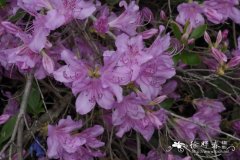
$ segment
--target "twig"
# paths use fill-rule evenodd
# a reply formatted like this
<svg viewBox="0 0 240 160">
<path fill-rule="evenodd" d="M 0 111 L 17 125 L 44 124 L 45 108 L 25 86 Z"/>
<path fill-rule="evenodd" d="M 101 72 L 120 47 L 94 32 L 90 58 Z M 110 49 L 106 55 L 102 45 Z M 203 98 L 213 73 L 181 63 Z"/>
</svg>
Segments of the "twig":
<svg viewBox="0 0 240 160">
<path fill-rule="evenodd" d="M 237 44 L 238 46 L 237 41 L 236 30 L 236 26 L 234 22 L 233 22 L 232 26 L 233 30 L 233 37 L 234 43 L 234 47 L 237 48 Z"/>
<path fill-rule="evenodd" d="M 140 140 L 139 135 L 137 132 L 136 134 L 137 148 L 137 157 L 139 158 L 141 155 L 141 144 Z"/>
<path fill-rule="evenodd" d="M 190 76 L 203 81 L 208 84 L 214 87 L 219 91 L 226 95 L 233 101 L 240 106 L 240 102 L 239 102 L 231 95 L 232 94 L 222 89 L 218 86 L 215 84 L 211 82 L 206 80 L 208 77 L 209 79 L 209 76 L 201 77 L 195 74 L 191 73 L 181 70 L 178 69 L 178 71 L 179 71 Z"/>
<path fill-rule="evenodd" d="M 168 4 L 169 14 L 170 18 L 172 18 L 172 14 L 171 5 L 171 0 L 168 0 Z"/>
<path fill-rule="evenodd" d="M 18 132 L 17 137 L 17 148 L 18 158 L 19 160 L 23 160 L 23 133 L 24 127 L 23 118 L 21 118 L 19 124 L 17 134 Z"/>
<path fill-rule="evenodd" d="M 240 141 L 240 139 L 232 135 L 220 130 L 216 129 L 205 124 L 200 123 L 195 121 L 190 120 L 184 117 L 178 115 L 170 111 L 166 110 L 165 110 L 169 115 L 170 113 L 170 115 L 183 120 L 189 122 L 193 123 L 200 126 L 201 127 L 210 129 L 222 134 L 232 138 L 236 140 Z"/>
<path fill-rule="evenodd" d="M 17 118 L 12 134 L 11 138 L 10 139 L 7 143 L 7 144 L 4 145 L 0 153 L 1 156 L 7 148 L 14 142 L 18 129 L 19 129 L 19 131 L 24 127 L 23 123 L 20 123 L 20 122 L 24 115 L 26 110 L 28 99 L 31 89 L 32 84 L 33 76 L 32 74 L 28 74 L 27 76 L 27 80 L 24 90 L 23 98 L 22 99 L 19 112 Z M 21 152 L 17 154 L 19 155 L 19 158 L 21 156 Z M 20 159 L 22 159 L 21 157 Z M 20 124 L 22 125 L 19 125 Z"/>
<path fill-rule="evenodd" d="M 35 79 L 38 89 L 39 90 L 42 101 L 47 114 L 48 114 L 51 121 L 53 124 L 53 120 L 51 116 L 48 111 L 44 98 L 44 97 L 39 84 L 37 79 L 35 77 Z"/>
</svg>

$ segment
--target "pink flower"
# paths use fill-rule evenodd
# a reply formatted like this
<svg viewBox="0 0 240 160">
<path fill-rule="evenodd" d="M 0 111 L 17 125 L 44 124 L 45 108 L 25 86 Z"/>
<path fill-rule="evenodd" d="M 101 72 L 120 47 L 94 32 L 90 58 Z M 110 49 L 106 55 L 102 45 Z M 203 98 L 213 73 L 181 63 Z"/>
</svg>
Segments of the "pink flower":
<svg viewBox="0 0 240 160">
<path fill-rule="evenodd" d="M 1 115 L 0 116 L 0 125 L 4 124 L 10 117 L 10 115 L 8 114 L 3 114 Z"/>
<path fill-rule="evenodd" d="M 207 0 L 206 2 L 205 0 L 203 4 L 205 9 L 206 8 L 211 11 L 206 14 L 206 15 L 208 19 L 214 23 L 218 23 L 221 22 L 221 23 L 225 21 L 229 18 L 233 20 L 236 23 L 240 23 L 240 19 L 239 14 L 240 16 L 240 10 L 235 6 L 239 5 L 239 1 L 237 0 Z M 214 15 L 215 13 L 215 17 L 211 17 Z"/>
<path fill-rule="evenodd" d="M 227 67 L 230 68 L 236 67 L 236 66 L 240 64 L 240 37 L 238 37 L 238 45 L 237 49 L 232 52 L 233 56 L 233 59 L 232 57 L 228 63 L 227 62 Z"/>
<path fill-rule="evenodd" d="M 203 111 L 207 112 L 207 114 L 215 113 L 219 113 L 225 110 L 225 108 L 222 102 L 212 99 L 205 98 L 203 99 L 196 99 L 192 102 L 196 105 L 198 110 L 205 110 Z"/>
<path fill-rule="evenodd" d="M 206 15 L 207 19 L 213 23 L 218 24 L 223 22 L 224 21 L 223 19 L 223 15 L 219 13 L 215 10 L 210 7 L 205 6 L 204 9 L 204 14 Z"/>
<path fill-rule="evenodd" d="M 211 49 L 212 53 L 211 51 L 213 57 L 221 64 L 225 62 L 227 62 L 227 56 L 221 51 L 213 47 Z"/>
<path fill-rule="evenodd" d="M 193 2 L 189 3 L 183 3 L 181 4 L 177 7 L 179 14 L 176 19 L 177 22 L 183 25 L 185 25 L 187 21 L 189 21 L 192 27 L 195 28 L 200 25 L 203 25 L 205 21 L 204 22 L 204 17 L 202 16 L 203 10 L 201 6 L 196 2 Z"/>
<path fill-rule="evenodd" d="M 171 56 L 165 51 L 169 48 L 170 42 L 170 37 L 171 36 L 168 35 L 164 36 L 158 36 L 158 37 L 153 43 L 146 51 L 147 55 L 152 55 L 154 58 L 150 60 L 142 65 L 140 70 L 139 75 L 136 80 L 136 82 L 140 87 L 142 91 L 149 99 L 153 98 L 157 96 L 161 89 L 161 85 L 165 83 L 167 79 L 169 79 L 175 75 L 174 63 L 173 62 Z"/>
<path fill-rule="evenodd" d="M 240 120 L 237 120 L 232 122 L 232 127 L 235 132 L 240 136 Z"/>
<path fill-rule="evenodd" d="M 29 46 L 34 52 L 39 52 L 44 48 L 45 44 L 47 41 L 47 37 L 50 33 L 51 30 L 54 30 L 63 25 L 75 19 L 79 19 L 81 20 L 85 19 L 91 15 L 96 9 L 95 5 L 94 5 L 92 0 L 88 1 L 80 0 L 59 0 L 61 1 L 51 0 L 47 1 L 43 0 L 37 1 L 38 0 L 29 1 L 19 0 L 18 4 L 21 8 L 25 10 L 34 16 L 35 16 L 34 25 L 34 29 L 33 38 Z M 40 14 L 39 15 L 38 11 L 44 8 L 48 10 L 47 11 L 46 15 Z"/>
<path fill-rule="evenodd" d="M 98 66 L 92 67 L 81 61 L 74 58 L 71 52 L 66 50 L 62 52 L 62 58 L 67 64 L 54 72 L 54 78 L 61 82 L 67 83 L 71 83 L 72 90 L 75 95 L 79 94 L 77 98 L 76 103 L 77 112 L 81 114 L 86 114 L 92 110 L 97 102 L 103 109 L 111 109 L 114 102 L 115 101 L 114 97 L 115 95 L 119 103 L 122 99 L 122 89 L 119 85 L 127 84 L 130 80 L 128 70 L 123 70 L 120 68 L 115 66 L 116 62 L 116 58 L 112 57 L 105 56 L 104 62 L 104 66 Z"/>
<path fill-rule="evenodd" d="M 53 73 L 54 69 L 54 62 L 44 51 L 42 54 L 42 63 L 44 68 L 49 74 Z"/>
<path fill-rule="evenodd" d="M 95 28 L 97 32 L 102 33 L 107 33 L 105 32 L 109 31 L 109 27 L 108 22 L 111 20 L 109 19 L 116 18 L 115 15 L 111 14 L 109 10 L 108 6 L 105 5 L 101 7 L 99 11 L 100 12 L 99 15 L 100 13 L 99 17 L 97 17 L 96 21 L 94 23 L 94 28 Z"/>
<path fill-rule="evenodd" d="M 18 112 L 19 102 L 14 98 L 13 97 L 10 92 L 6 92 L 5 95 L 5 96 L 9 98 L 8 100 L 8 104 L 5 107 L 2 115 L 0 115 L 0 125 L 5 123 L 14 115 Z"/>
<path fill-rule="evenodd" d="M 44 8 L 48 10 L 46 17 L 47 21 L 45 25 L 48 26 L 56 26 L 52 28 L 52 29 L 58 26 L 58 27 L 64 23 L 74 19 L 78 19 L 82 20 L 85 19 L 91 15 L 96 9 L 95 5 L 94 5 L 92 0 L 87 1 L 81 0 L 58 0 L 60 1 L 52 0 L 47 0 L 49 1 L 43 0 L 32 0 L 34 1 L 19 0 L 18 3 L 19 6 L 27 11 L 31 14 L 35 15 L 39 14 L 36 12 Z M 48 23 L 57 24 L 59 25 L 48 25 Z M 55 20 L 53 21 L 50 20 Z"/>
<path fill-rule="evenodd" d="M 142 36 L 130 37 L 125 34 L 122 34 L 118 36 L 115 42 L 117 49 L 116 53 L 119 57 L 119 59 L 116 65 L 117 66 L 123 70 L 127 70 L 131 69 L 132 74 L 130 75 L 132 76 L 131 80 L 134 81 L 138 76 L 140 72 L 141 68 L 142 65 L 151 59 L 152 59 L 153 56 L 152 55 L 145 52 L 144 49 L 144 45 L 143 41 Z"/>
<path fill-rule="evenodd" d="M 120 8 L 121 7 L 123 6 L 125 9 L 125 11 L 116 18 L 112 20 L 108 23 L 109 27 L 118 29 L 125 33 L 129 34 L 130 35 L 135 35 L 136 33 L 136 29 L 140 23 L 141 17 L 140 18 L 139 6 L 136 5 L 135 1 L 131 1 L 129 5 L 125 2 L 127 1 L 121 1 L 119 4 Z"/>
<path fill-rule="evenodd" d="M 78 157 L 82 157 L 83 160 L 86 160 L 95 157 L 99 157 L 104 155 L 99 151 L 95 149 L 101 147 L 105 144 L 104 143 L 98 140 L 97 137 L 102 134 L 104 130 L 101 126 L 97 125 L 91 128 L 89 128 L 85 130 L 80 133 L 76 132 L 76 131 L 82 127 L 82 122 L 80 121 L 73 121 L 69 115 L 66 119 L 61 119 L 58 124 L 57 126 L 48 125 L 48 137 L 47 142 L 48 148 L 47 155 L 49 158 L 60 159 L 75 159 Z"/>
<path fill-rule="evenodd" d="M 44 44 L 44 46 L 47 45 L 47 42 L 41 43 L 41 38 L 36 41 L 34 40 L 35 35 L 31 35 L 24 32 L 20 28 L 13 24 L 9 22 L 2 22 L 2 24 L 9 33 L 13 34 L 17 37 L 21 39 L 23 43 L 19 46 L 15 48 L 6 49 L 2 51 L 6 56 L 6 61 L 7 59 L 8 64 L 13 64 L 17 66 L 21 73 L 22 72 L 28 71 L 30 70 L 34 70 L 35 72 L 35 77 L 40 79 L 46 76 L 45 70 L 43 69 L 41 59 L 42 58 L 39 52 L 32 51 L 32 47 L 36 49 L 37 50 L 44 47 L 39 46 L 35 47 L 39 44 L 40 45 Z M 42 74 L 38 74 L 38 73 L 41 69 Z M 46 64 L 44 59 L 44 65 L 46 68 Z M 47 59 L 51 59 L 50 57 Z M 51 62 L 53 63 L 52 59 Z M 40 33 L 43 34 L 45 33 Z"/>
<path fill-rule="evenodd" d="M 191 122 L 186 121 L 179 119 L 176 120 L 176 124 L 175 128 L 177 136 L 181 139 L 189 142 L 194 140 L 196 137 L 197 132 L 198 130 L 198 126 L 195 124 Z"/>
<path fill-rule="evenodd" d="M 153 28 L 151 29 L 150 29 L 140 33 L 138 34 L 140 35 L 144 38 L 142 39 L 148 39 L 155 35 L 157 32 L 158 34 L 158 30 L 154 28 Z"/>
<path fill-rule="evenodd" d="M 235 151 L 228 153 L 223 156 L 225 160 L 234 160 L 237 158 L 235 157 L 240 157 L 240 150 L 237 148 Z"/>
<path fill-rule="evenodd" d="M 204 98 L 205 99 L 197 99 L 192 102 L 197 106 L 197 112 L 191 117 L 187 119 L 190 121 L 187 121 L 179 119 L 176 121 L 177 125 L 176 126 L 176 131 L 181 139 L 183 139 L 187 141 L 192 141 L 196 138 L 197 134 L 201 140 L 207 140 L 208 138 L 208 134 L 211 138 L 215 136 L 219 133 L 217 131 L 210 129 L 213 128 L 220 130 L 221 116 L 219 113 L 225 110 L 225 108 L 222 102 L 216 100 Z M 211 128 L 205 127 L 207 128 L 205 128 L 195 123 L 197 123 L 211 127 Z"/>
<path fill-rule="evenodd" d="M 125 133 L 133 129 L 137 132 L 141 133 L 146 140 L 150 140 L 154 132 L 155 128 L 159 129 L 162 127 L 166 120 L 166 116 L 165 111 L 161 109 L 156 111 L 152 111 L 150 106 L 147 107 L 149 107 L 149 111 L 145 111 L 144 107 L 145 103 L 140 97 L 136 97 L 135 93 L 130 95 L 126 96 L 121 103 L 116 103 L 115 105 L 115 109 L 112 115 L 112 121 L 113 125 L 117 127 L 117 131 L 118 130 L 116 134 L 118 137 L 122 137 Z"/>
</svg>

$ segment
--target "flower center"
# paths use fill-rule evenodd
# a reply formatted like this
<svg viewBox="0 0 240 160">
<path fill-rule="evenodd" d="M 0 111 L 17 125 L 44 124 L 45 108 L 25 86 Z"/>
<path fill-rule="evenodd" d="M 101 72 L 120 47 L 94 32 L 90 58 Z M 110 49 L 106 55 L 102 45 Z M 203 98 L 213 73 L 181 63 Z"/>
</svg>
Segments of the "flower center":
<svg viewBox="0 0 240 160">
<path fill-rule="evenodd" d="M 90 69 L 88 73 L 89 77 L 93 78 L 97 78 L 101 77 L 100 73 L 99 72 L 99 68 L 97 67 L 94 69 Z"/>
</svg>

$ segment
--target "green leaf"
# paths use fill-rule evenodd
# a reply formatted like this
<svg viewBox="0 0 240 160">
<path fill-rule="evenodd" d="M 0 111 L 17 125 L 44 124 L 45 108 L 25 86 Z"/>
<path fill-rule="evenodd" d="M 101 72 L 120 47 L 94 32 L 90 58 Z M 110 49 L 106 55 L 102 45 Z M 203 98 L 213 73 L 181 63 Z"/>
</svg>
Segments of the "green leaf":
<svg viewBox="0 0 240 160">
<path fill-rule="evenodd" d="M 0 0 L 0 7 L 2 7 L 6 5 L 6 0 Z"/>
<path fill-rule="evenodd" d="M 113 5 L 118 4 L 120 0 L 106 0 L 106 1 L 109 5 Z"/>
<path fill-rule="evenodd" d="M 4 142 L 11 137 L 16 121 L 17 117 L 18 116 L 14 116 L 12 117 L 4 124 L 2 130 L 1 128 L 0 137 L 0 145 Z"/>
<path fill-rule="evenodd" d="M 175 55 L 172 57 L 175 65 L 176 64 L 177 64 L 181 58 L 181 54 L 176 54 L 178 55 Z"/>
<path fill-rule="evenodd" d="M 180 40 L 182 35 L 182 33 L 180 29 L 180 27 L 176 22 L 172 21 L 171 23 L 171 27 L 175 37 Z"/>
<path fill-rule="evenodd" d="M 163 101 L 160 105 L 162 108 L 163 106 L 163 108 L 168 110 L 169 109 L 173 106 L 174 102 L 174 100 L 172 99 L 167 99 Z"/>
<path fill-rule="evenodd" d="M 43 103 L 41 99 L 40 93 L 39 92 L 36 88 L 32 88 L 30 94 L 28 102 L 27 112 L 33 114 L 33 115 L 37 115 L 42 112 L 44 112 Z"/>
<path fill-rule="evenodd" d="M 26 12 L 21 11 L 23 10 L 18 10 L 15 15 L 12 16 L 8 19 L 12 22 L 14 22 L 18 21 L 18 20 L 23 18 L 26 14 Z"/>
<path fill-rule="evenodd" d="M 203 36 L 205 31 L 206 31 L 207 27 L 207 25 L 205 24 L 203 25 L 202 25 L 194 29 L 190 36 L 190 38 L 198 39 L 199 38 Z"/>
<path fill-rule="evenodd" d="M 181 55 L 181 59 L 183 62 L 184 63 L 190 65 L 196 65 L 200 64 L 201 61 L 199 55 L 195 53 L 187 52 L 183 52 Z"/>
</svg>

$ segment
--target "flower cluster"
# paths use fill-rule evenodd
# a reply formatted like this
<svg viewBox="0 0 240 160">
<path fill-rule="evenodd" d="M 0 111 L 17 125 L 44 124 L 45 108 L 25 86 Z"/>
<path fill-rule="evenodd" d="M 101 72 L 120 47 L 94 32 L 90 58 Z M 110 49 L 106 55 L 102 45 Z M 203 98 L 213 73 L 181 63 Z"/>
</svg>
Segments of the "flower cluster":
<svg viewBox="0 0 240 160">
<path fill-rule="evenodd" d="M 205 19 L 204 19 L 203 15 L 205 15 L 207 19 L 211 22 L 215 24 L 217 24 L 225 22 L 228 18 L 232 19 L 235 23 L 240 23 L 240 19 L 239 17 L 240 11 L 237 7 L 238 4 L 239 6 L 239 1 L 237 0 L 205 0 L 203 4 L 200 4 L 196 1 L 195 1 L 188 3 L 183 3 L 178 6 L 179 15 L 176 17 L 176 21 L 183 25 L 188 21 L 189 21 L 192 26 L 194 28 L 205 23 Z"/>
<path fill-rule="evenodd" d="M 198 99 L 193 101 L 194 105 L 197 107 L 197 112 L 190 118 L 188 118 L 189 121 L 178 119 L 176 121 L 177 125 L 176 127 L 176 131 L 180 138 L 190 141 L 193 141 L 196 137 L 198 135 L 200 139 L 204 140 L 208 140 L 208 136 L 213 137 L 217 135 L 219 133 L 215 130 L 219 130 L 220 130 L 220 127 L 221 117 L 219 113 L 225 110 L 225 108 L 222 103 L 216 100 L 208 99 Z M 210 127 L 216 129 L 214 130 L 210 129 Z M 200 125 L 196 124 L 196 122 L 201 124 Z M 201 126 L 205 125 L 209 127 L 204 128 L 206 126 Z"/>
<path fill-rule="evenodd" d="M 48 136 L 47 143 L 49 147 L 48 150 L 47 155 L 49 158 L 70 159 L 77 159 L 80 157 L 84 160 L 88 160 L 92 158 L 93 157 L 100 157 L 104 155 L 97 149 L 105 144 L 97 139 L 97 137 L 101 135 L 104 131 L 104 130 L 101 126 L 97 125 L 96 125 L 91 128 L 89 128 L 79 133 L 78 130 L 83 126 L 82 121 L 73 121 L 70 116 L 65 119 L 61 119 L 58 124 L 57 126 L 48 125 Z"/>
</svg>

